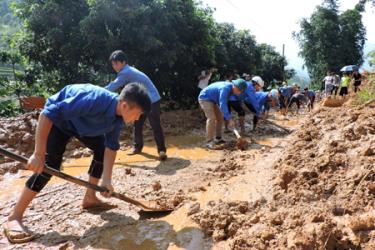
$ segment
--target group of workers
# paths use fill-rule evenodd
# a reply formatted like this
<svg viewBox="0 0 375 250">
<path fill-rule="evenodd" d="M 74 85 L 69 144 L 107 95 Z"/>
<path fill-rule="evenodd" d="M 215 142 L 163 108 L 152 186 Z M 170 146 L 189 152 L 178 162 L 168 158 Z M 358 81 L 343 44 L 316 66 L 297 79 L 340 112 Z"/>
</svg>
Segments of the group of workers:
<svg viewBox="0 0 375 250">
<path fill-rule="evenodd" d="M 249 75 L 245 75 L 245 79 L 237 78 L 233 75 L 227 75 L 225 81 L 214 82 L 208 86 L 208 80 L 202 89 L 202 77 L 198 85 L 201 89 L 198 99 L 201 108 L 204 112 L 206 117 L 206 148 L 213 149 L 225 142 L 222 137 L 223 125 L 225 125 L 225 131 L 231 131 L 235 127 L 235 123 L 231 114 L 232 109 L 237 112 L 239 119 L 239 126 L 241 134 L 246 134 L 245 127 L 245 114 L 244 105 L 248 108 L 253 115 L 253 129 L 254 131 L 260 118 L 266 118 L 269 110 L 271 106 L 275 107 L 279 105 L 281 114 L 285 115 L 290 107 L 295 103 L 297 106 L 297 113 L 302 103 L 306 103 L 309 110 L 313 109 L 316 93 L 306 88 L 301 93 L 300 88 L 296 83 L 291 86 L 282 86 L 277 89 L 273 89 L 269 91 L 263 91 L 264 86 L 264 82 L 260 76 L 255 76 L 251 78 Z"/>
</svg>

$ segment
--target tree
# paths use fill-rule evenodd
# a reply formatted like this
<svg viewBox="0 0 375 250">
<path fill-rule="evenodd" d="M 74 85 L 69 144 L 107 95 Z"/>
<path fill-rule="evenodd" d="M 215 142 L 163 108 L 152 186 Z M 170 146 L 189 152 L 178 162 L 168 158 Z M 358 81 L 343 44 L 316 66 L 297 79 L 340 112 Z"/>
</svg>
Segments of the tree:
<svg viewBox="0 0 375 250">
<path fill-rule="evenodd" d="M 363 62 L 363 48 L 365 40 L 365 30 L 361 18 L 362 5 L 358 4 L 353 10 L 347 10 L 339 16 L 337 0 L 324 0 L 322 6 L 318 6 L 309 19 L 303 18 L 300 23 L 301 28 L 299 32 L 294 34 L 295 39 L 299 42 L 300 49 L 300 54 L 305 60 L 305 64 L 312 80 L 316 82 L 321 80 L 327 70 L 333 70 L 338 72 L 341 67 L 347 64 L 354 64 L 361 65 Z"/>
<path fill-rule="evenodd" d="M 262 76 L 264 81 L 267 83 L 270 83 L 275 80 L 279 81 L 284 79 L 288 79 L 292 77 L 296 72 L 288 70 L 284 72 L 284 68 L 287 64 L 286 59 L 276 51 L 274 47 L 267 44 L 260 44 L 259 48 L 260 48 L 261 59 L 258 65 L 258 69 L 256 73 Z"/>
</svg>

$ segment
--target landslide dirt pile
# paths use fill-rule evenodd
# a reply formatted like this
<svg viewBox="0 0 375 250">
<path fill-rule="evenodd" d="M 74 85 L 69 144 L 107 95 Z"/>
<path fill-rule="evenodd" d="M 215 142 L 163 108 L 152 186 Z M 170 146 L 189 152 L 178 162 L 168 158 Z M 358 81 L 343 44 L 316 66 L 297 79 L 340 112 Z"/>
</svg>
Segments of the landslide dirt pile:
<svg viewBox="0 0 375 250">
<path fill-rule="evenodd" d="M 357 108 L 345 106 L 333 109 L 323 107 L 313 113 L 298 132 L 293 136 L 290 144 L 274 167 L 275 175 L 273 186 L 273 198 L 267 201 L 245 202 L 212 202 L 203 210 L 193 215 L 193 219 L 216 241 L 228 240 L 232 249 L 375 249 L 375 211 L 374 207 L 375 189 L 375 172 L 373 167 L 375 162 L 375 104 Z"/>
<path fill-rule="evenodd" d="M 8 118 L 0 118 L 0 146 L 19 154 L 23 155 L 27 157 L 31 155 L 34 149 L 34 137 L 39 115 L 39 112 L 31 112 L 16 117 Z M 71 142 L 67 145 L 67 149 L 65 155 L 70 158 L 78 158 L 89 154 L 89 150 L 85 149 L 79 141 L 75 140 L 71 140 Z M 15 173 L 19 169 L 23 168 L 23 164 L 18 163 L 6 158 L 0 156 L 0 176 L 7 172 Z"/>
</svg>

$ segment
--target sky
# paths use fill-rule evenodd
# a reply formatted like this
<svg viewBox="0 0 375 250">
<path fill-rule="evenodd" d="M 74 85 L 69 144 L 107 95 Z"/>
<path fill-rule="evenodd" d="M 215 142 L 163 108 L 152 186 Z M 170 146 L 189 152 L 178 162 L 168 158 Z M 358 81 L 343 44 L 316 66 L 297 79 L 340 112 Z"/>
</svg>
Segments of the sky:
<svg viewBox="0 0 375 250">
<path fill-rule="evenodd" d="M 289 63 L 289 67 L 296 69 L 300 74 L 307 75 L 306 71 L 302 69 L 303 59 L 298 56 L 299 47 L 297 43 L 292 37 L 292 31 L 299 31 L 299 20 L 305 17 L 310 17 L 316 7 L 321 4 L 322 0 L 229 0 L 202 0 L 202 3 L 216 9 L 214 13 L 214 18 L 219 22 L 229 22 L 234 24 L 237 29 L 249 29 L 256 38 L 258 43 L 266 43 L 275 46 L 276 50 L 281 53 L 283 44 L 285 44 L 285 55 Z M 370 49 L 375 49 L 375 8 L 367 3 L 365 12 L 363 15 L 363 22 L 367 30 L 367 39 L 365 51 L 367 54 Z M 344 11 L 353 8 L 358 1 L 356 0 L 340 0 L 340 11 Z"/>
</svg>

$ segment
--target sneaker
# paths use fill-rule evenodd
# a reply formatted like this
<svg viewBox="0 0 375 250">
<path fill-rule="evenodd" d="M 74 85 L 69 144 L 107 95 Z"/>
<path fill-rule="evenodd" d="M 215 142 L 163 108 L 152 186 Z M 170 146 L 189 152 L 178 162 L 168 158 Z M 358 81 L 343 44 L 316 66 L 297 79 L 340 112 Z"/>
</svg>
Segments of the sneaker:
<svg viewBox="0 0 375 250">
<path fill-rule="evenodd" d="M 159 154 L 159 160 L 161 161 L 165 161 L 167 158 L 166 152 L 162 151 L 160 151 Z"/>
<path fill-rule="evenodd" d="M 142 150 L 134 148 L 133 148 L 131 152 L 128 153 L 128 155 L 134 155 L 139 154 L 143 151 Z"/>
<path fill-rule="evenodd" d="M 217 138 L 213 141 L 217 144 L 224 144 L 226 141 L 221 138 L 223 137 L 215 137 Z"/>
</svg>

